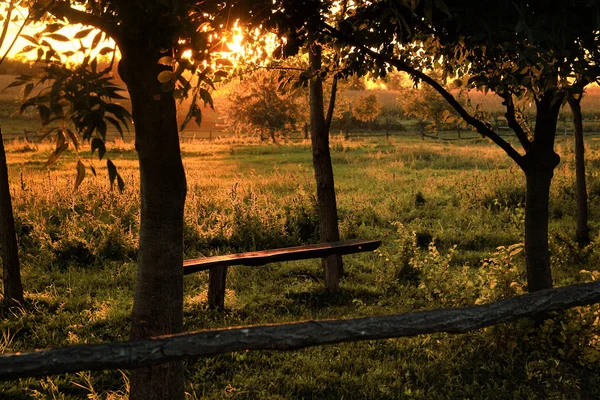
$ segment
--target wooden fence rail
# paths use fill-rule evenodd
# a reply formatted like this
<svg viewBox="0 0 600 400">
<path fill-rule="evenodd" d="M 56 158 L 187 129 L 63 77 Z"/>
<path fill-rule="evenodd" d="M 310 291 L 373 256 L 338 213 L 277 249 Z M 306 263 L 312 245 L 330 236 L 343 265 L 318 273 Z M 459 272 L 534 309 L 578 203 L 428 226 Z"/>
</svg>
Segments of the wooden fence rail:
<svg viewBox="0 0 600 400">
<path fill-rule="evenodd" d="M 600 281 L 522 295 L 488 304 L 460 308 L 423 311 L 387 316 L 368 317 L 334 320 L 322 320 L 293 323 L 229 328 L 158 337 L 149 340 L 74 346 L 23 353 L 0 355 L 0 380 L 67 373 L 85 370 L 131 369 L 159 364 L 170 361 L 202 357 L 243 350 L 289 350 L 343 342 L 404 337 L 440 332 L 461 333 L 540 314 L 600 302 Z"/>
</svg>

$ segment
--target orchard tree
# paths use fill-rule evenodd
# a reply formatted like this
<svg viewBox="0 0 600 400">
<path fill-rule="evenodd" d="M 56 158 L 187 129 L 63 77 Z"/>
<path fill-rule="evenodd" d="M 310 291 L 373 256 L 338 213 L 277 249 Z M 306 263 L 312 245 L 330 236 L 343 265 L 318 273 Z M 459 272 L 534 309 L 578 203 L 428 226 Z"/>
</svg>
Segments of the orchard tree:
<svg viewBox="0 0 600 400">
<path fill-rule="evenodd" d="M 422 84 L 417 88 L 405 88 L 401 90 L 402 95 L 397 98 L 399 105 L 403 110 L 406 115 L 418 119 L 421 125 L 433 132 L 438 132 L 441 128 L 443 123 L 447 121 L 452 116 L 457 116 L 454 108 L 434 89 L 430 85 Z M 427 74 L 430 76 L 441 81 L 441 77 L 439 73 L 432 73 Z M 425 126 L 426 121 L 430 124 Z"/>
<path fill-rule="evenodd" d="M 3 271 L 3 286 L 4 304 L 8 307 L 24 304 L 23 289 L 21 280 L 20 265 L 18 247 L 8 175 L 8 168 L 1 125 L 0 127 L 0 241 Z M 3 16 L 0 37 L 0 48 L 5 47 L 4 54 L 0 54 L 0 65 L 6 60 L 16 41 L 18 34 L 11 38 L 8 34 L 10 24 L 15 22 L 20 26 L 19 33 L 27 25 L 30 19 L 28 13 L 23 17 L 17 12 L 18 0 L 2 1 L 0 6 Z"/>
<path fill-rule="evenodd" d="M 287 38 L 286 44 L 280 51 L 281 56 L 295 55 L 304 50 L 308 55 L 308 69 L 300 74 L 293 86 L 308 85 L 309 89 L 310 122 L 312 157 L 317 189 L 317 199 L 319 222 L 320 241 L 333 242 L 340 240 L 334 178 L 329 145 L 329 133 L 336 103 L 338 79 L 349 75 L 339 67 L 343 54 L 340 48 L 334 48 L 332 41 L 318 29 L 326 21 L 334 25 L 347 14 L 348 2 L 344 0 L 339 2 L 310 0 L 304 1 L 283 0 L 269 3 L 272 10 L 270 17 L 264 21 L 266 26 Z M 338 277 L 344 274 L 341 255 L 331 255 L 322 260 L 325 276 L 326 287 L 333 291 L 338 290 Z M 332 80 L 329 99 L 325 109 L 324 82 L 329 76 Z"/>
<path fill-rule="evenodd" d="M 237 132 L 251 132 L 260 134 L 262 140 L 264 131 L 275 144 L 277 135 L 288 130 L 294 129 L 298 116 L 298 107 L 295 96 L 291 93 L 279 90 L 279 82 L 275 71 L 257 71 L 249 76 L 243 77 L 235 86 L 230 96 L 228 107 L 225 111 L 227 124 Z"/>
<path fill-rule="evenodd" d="M 373 94 L 369 95 L 365 95 L 358 98 L 354 103 L 352 109 L 352 114 L 354 118 L 362 122 L 367 123 L 370 131 L 371 127 L 371 123 L 379 116 L 381 110 L 381 106 L 377 97 Z"/>
<path fill-rule="evenodd" d="M 180 0 L 110 0 L 101 2 L 84 0 L 45 0 L 37 3 L 33 11 L 36 19 L 46 21 L 46 31 L 30 40 L 41 61 L 60 63 L 65 56 L 51 46 L 51 41 L 69 41 L 59 31 L 64 24 L 84 24 L 74 38 L 93 37 L 90 48 L 97 48 L 105 37 L 113 39 L 121 54 L 118 71 L 129 92 L 135 129 L 135 145 L 139 160 L 141 195 L 141 215 L 138 269 L 132 318 L 131 339 L 137 339 L 182 332 L 183 326 L 183 215 L 186 192 L 186 181 L 181 157 L 176 112 L 176 100 L 191 95 L 192 101 L 186 121 L 201 122 L 201 105 L 213 105 L 209 91 L 213 81 L 222 75 L 212 67 L 211 40 L 219 28 L 227 28 L 226 20 L 219 19 L 223 10 L 227 17 L 236 18 L 232 5 Z M 133 370 L 131 377 L 131 399 L 184 399 L 183 368 L 181 361 Z M 51 86 L 49 101 L 62 106 L 68 93 L 79 93 L 88 99 L 99 96 L 85 92 L 85 87 L 74 86 L 67 88 L 56 83 Z M 89 133 L 106 131 L 106 124 L 94 113 L 86 119 L 81 113 L 79 134 L 90 138 Z M 44 110 L 43 120 L 59 117 L 63 111 L 57 107 Z M 60 141 L 71 142 L 77 139 L 62 130 L 56 132 Z M 103 149 L 101 132 L 92 143 L 92 148 Z M 93 61 L 91 57 L 86 60 L 90 70 L 94 72 Z M 116 179 L 116 170 L 109 165 L 109 174 Z M 190 58 L 183 57 L 184 52 L 191 52 Z M 97 105 L 90 110 L 98 111 L 101 106 Z M 90 50 L 82 45 L 82 52 Z M 97 28 L 100 33 L 87 28 Z"/>
<path fill-rule="evenodd" d="M 576 181 L 576 199 L 577 203 L 576 214 L 576 235 L 579 245 L 582 246 L 589 243 L 590 239 L 588 221 L 588 204 L 585 165 L 585 150 L 583 128 L 583 120 L 581 107 L 581 103 L 587 81 L 576 80 L 573 85 L 573 90 L 567 91 L 567 101 L 572 112 L 574 127 L 575 147 Z"/>
<path fill-rule="evenodd" d="M 357 11 L 338 28 L 324 25 L 323 29 L 333 36 L 354 46 L 355 51 L 347 63 L 357 69 L 364 69 L 366 63 L 378 74 L 383 76 L 392 68 L 408 73 L 415 79 L 430 85 L 443 96 L 462 118 L 478 132 L 498 145 L 524 172 L 526 183 L 525 245 L 528 287 L 531 292 L 553 287 L 548 246 L 549 191 L 553 173 L 560 159 L 554 150 L 558 114 L 571 86 L 569 78 L 575 74 L 595 81 L 599 57 L 598 41 L 600 5 L 597 1 L 571 0 L 551 4 L 541 0 L 523 3 L 501 2 L 490 8 L 486 2 L 470 0 L 459 0 L 451 2 L 407 1 L 392 4 L 383 1 L 357 4 Z M 495 132 L 490 124 L 469 113 L 440 82 L 426 75 L 423 70 L 441 66 L 446 77 L 469 76 L 467 87 L 496 93 L 502 98 L 509 127 L 514 131 L 522 148 L 521 153 Z M 528 98 L 535 104 L 536 114 L 534 132 L 530 136 L 516 116 L 515 99 Z"/>
</svg>

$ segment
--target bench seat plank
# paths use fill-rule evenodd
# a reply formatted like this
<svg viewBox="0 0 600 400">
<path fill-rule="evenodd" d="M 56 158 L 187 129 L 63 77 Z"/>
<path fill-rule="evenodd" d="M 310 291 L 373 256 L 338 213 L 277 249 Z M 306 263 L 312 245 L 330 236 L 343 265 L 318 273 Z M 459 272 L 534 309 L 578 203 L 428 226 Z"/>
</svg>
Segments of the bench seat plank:
<svg viewBox="0 0 600 400">
<path fill-rule="evenodd" d="M 183 266 L 185 275 L 222 266 L 242 265 L 247 266 L 261 266 L 270 263 L 277 262 L 319 258 L 335 254 L 343 255 L 376 250 L 381 244 L 381 240 L 366 240 L 356 239 L 345 241 L 316 244 L 293 247 L 242 253 L 188 260 L 184 261 Z"/>
</svg>

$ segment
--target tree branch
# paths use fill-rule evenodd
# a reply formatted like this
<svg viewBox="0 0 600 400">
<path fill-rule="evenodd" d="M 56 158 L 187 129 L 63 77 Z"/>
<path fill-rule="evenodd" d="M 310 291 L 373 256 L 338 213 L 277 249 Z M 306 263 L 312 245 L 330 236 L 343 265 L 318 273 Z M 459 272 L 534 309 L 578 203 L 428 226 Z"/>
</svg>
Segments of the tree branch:
<svg viewBox="0 0 600 400">
<path fill-rule="evenodd" d="M 7 47 L 5 53 L 0 59 L 0 66 L 7 57 L 10 51 L 11 51 L 24 28 L 29 22 L 30 17 L 30 13 L 28 13 L 19 29 L 9 46 Z M 8 14 L 5 19 L 5 24 L 2 33 L 0 37 L 0 46 L 4 43 L 9 25 L 11 21 L 11 15 L 14 7 L 12 0 L 11 2 Z"/>
<path fill-rule="evenodd" d="M 109 36 L 117 42 L 119 41 L 119 26 L 107 16 L 100 16 L 92 14 L 72 8 L 69 1 L 57 1 L 49 7 L 48 12 L 49 12 L 58 18 L 65 18 L 70 22 L 76 24 L 80 24 L 94 27 L 103 31 Z"/>
<path fill-rule="evenodd" d="M 7 34 L 8 28 L 11 22 L 11 19 L 12 13 L 14 9 L 14 0 L 11 0 L 8 6 L 8 11 L 6 17 L 5 15 L 2 31 L 0 35 L 0 45 L 2 45 L 3 44 Z"/>
<path fill-rule="evenodd" d="M 325 120 L 325 128 L 327 132 L 329 132 L 333 116 L 334 111 L 337 92 L 337 88 L 338 78 L 336 74 L 333 78 L 333 82 L 331 88 L 331 93 L 328 106 L 327 113 Z"/>
<path fill-rule="evenodd" d="M 369 48 L 353 38 L 341 32 L 335 28 L 323 22 L 324 29 L 333 37 L 356 47 L 376 60 L 382 63 L 387 63 L 399 70 L 407 73 L 425 82 L 435 89 L 456 111 L 467 123 L 475 128 L 478 133 L 490 139 L 507 153 L 522 169 L 525 168 L 524 160 L 523 156 L 514 149 L 511 144 L 504 140 L 485 123 L 473 116 L 440 84 L 432 78 L 423 72 L 415 68 L 396 58 L 381 54 Z"/>
<path fill-rule="evenodd" d="M 500 96 L 504 99 L 504 104 L 506 108 L 505 116 L 507 120 L 508 125 L 515 133 L 519 141 L 527 153 L 531 149 L 531 143 L 527 134 L 517 120 L 516 115 L 514 103 L 512 96 L 510 93 L 507 92 Z"/>
<path fill-rule="evenodd" d="M 395 315 L 332 320 L 322 320 L 283 324 L 228 328 L 157 337 L 149 340 L 74 346 L 23 353 L 0 355 L 0 380 L 67 373 L 85 370 L 99 370 L 123 368 L 130 369 L 155 365 L 171 361 L 209 356 L 237 351 L 254 350 L 291 350 L 321 345 L 355 341 L 406 337 L 441 332 L 462 333 L 541 314 L 600 302 L 600 281 L 554 289 L 544 290 L 487 304 L 460 308 L 424 311 Z"/>
</svg>

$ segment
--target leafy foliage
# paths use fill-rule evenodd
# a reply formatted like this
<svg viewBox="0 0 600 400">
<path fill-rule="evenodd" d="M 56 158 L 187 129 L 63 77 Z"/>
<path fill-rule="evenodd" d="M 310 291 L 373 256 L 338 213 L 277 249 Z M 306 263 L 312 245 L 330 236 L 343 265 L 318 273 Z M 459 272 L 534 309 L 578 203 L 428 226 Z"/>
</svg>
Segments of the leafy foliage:
<svg viewBox="0 0 600 400">
<path fill-rule="evenodd" d="M 422 83 L 418 88 L 403 88 L 401 91 L 402 95 L 397 98 L 399 105 L 404 111 L 407 116 L 415 118 L 422 122 L 428 121 L 427 128 L 434 132 L 440 130 L 444 122 L 456 121 L 458 117 L 455 110 L 447 101 L 443 99 L 439 93 L 430 86 Z"/>
<path fill-rule="evenodd" d="M 375 95 L 365 95 L 367 96 L 362 96 L 354 102 L 352 109 L 352 113 L 353 117 L 360 121 L 369 123 L 375 120 L 379 114 L 381 110 L 381 106 L 379 103 L 379 101 Z"/>
<path fill-rule="evenodd" d="M 279 90 L 280 84 L 277 73 L 269 71 L 258 71 L 249 76 L 242 79 L 230 96 L 230 103 L 227 109 L 226 122 L 233 130 L 239 133 L 253 133 L 262 135 L 266 132 L 275 143 L 277 135 L 288 129 L 294 129 L 299 113 L 299 108 L 296 101 L 296 93 L 285 93 Z"/>
<path fill-rule="evenodd" d="M 54 164 L 71 143 L 78 151 L 81 139 L 92 143 L 92 153 L 97 149 L 100 160 L 106 152 L 105 143 L 108 125 L 113 127 L 123 136 L 123 129 L 129 129 L 128 124 L 132 120 L 129 111 L 114 101 L 126 99 L 119 93 L 123 90 L 114 83 L 106 71 L 98 71 L 95 63 L 84 63 L 72 69 L 66 69 L 56 62 L 50 62 L 35 76 L 21 75 L 9 86 L 24 85 L 24 100 L 18 111 L 22 115 L 29 107 L 38 110 L 42 126 L 42 135 L 40 140 L 52 135 L 56 136 L 56 148 L 47 161 L 46 166 Z M 85 174 L 85 169 L 80 161 L 77 170 L 76 188 L 81 182 Z M 111 175 L 111 182 L 116 178 Z M 35 92 L 36 87 L 41 88 Z"/>
</svg>

